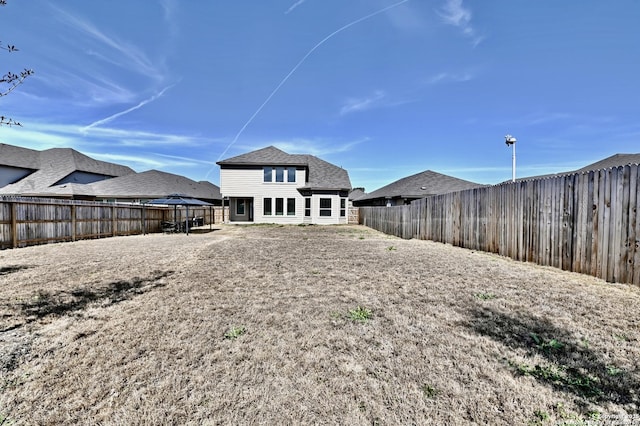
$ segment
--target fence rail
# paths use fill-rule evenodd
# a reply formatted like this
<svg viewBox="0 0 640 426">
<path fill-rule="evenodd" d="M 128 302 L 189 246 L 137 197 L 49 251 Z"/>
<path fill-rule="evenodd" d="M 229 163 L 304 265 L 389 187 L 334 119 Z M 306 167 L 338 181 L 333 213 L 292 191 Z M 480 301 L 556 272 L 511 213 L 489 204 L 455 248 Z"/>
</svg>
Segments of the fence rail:
<svg viewBox="0 0 640 426">
<path fill-rule="evenodd" d="M 496 253 L 521 261 L 531 262 L 595 276 L 613 282 L 640 285 L 640 221 L 638 208 L 640 185 L 640 173 L 638 164 L 583 173 L 509 183 L 435 196 L 415 201 L 411 205 L 391 207 L 360 207 L 360 224 L 400 237 L 426 239 L 472 249 Z"/>
</svg>

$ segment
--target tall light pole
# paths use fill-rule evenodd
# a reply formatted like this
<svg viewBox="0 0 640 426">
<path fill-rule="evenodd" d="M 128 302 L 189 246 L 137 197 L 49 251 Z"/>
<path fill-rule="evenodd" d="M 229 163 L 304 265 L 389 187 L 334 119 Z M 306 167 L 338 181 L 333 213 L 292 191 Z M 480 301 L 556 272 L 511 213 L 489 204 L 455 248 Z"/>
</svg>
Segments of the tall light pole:
<svg viewBox="0 0 640 426">
<path fill-rule="evenodd" d="M 507 146 L 511 145 L 513 150 L 512 153 L 512 182 L 515 182 L 516 176 L 516 149 L 515 151 L 516 138 L 509 134 L 508 133 L 505 137 L 505 141 Z"/>
</svg>

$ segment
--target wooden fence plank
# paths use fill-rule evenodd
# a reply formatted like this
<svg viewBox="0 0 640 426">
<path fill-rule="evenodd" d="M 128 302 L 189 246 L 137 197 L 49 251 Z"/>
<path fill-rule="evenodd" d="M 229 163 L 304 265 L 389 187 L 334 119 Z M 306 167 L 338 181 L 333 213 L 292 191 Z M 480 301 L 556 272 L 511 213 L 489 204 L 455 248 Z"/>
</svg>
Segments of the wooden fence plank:
<svg viewBox="0 0 640 426">
<path fill-rule="evenodd" d="M 615 247 L 615 242 L 619 240 L 619 232 L 618 213 L 619 209 L 617 208 L 618 196 L 618 179 L 619 177 L 616 169 L 609 169 L 610 184 L 609 221 L 609 233 L 607 238 L 608 244 L 607 266 L 605 279 L 609 281 L 615 280 L 618 265 L 619 247 Z"/>
<path fill-rule="evenodd" d="M 621 200 L 619 207 L 620 224 L 619 239 L 618 244 L 620 248 L 616 277 L 616 282 L 628 282 L 629 277 L 628 264 L 632 243 L 630 239 L 630 212 L 631 184 L 630 180 L 631 176 L 631 169 L 629 165 L 619 169 L 619 177 L 621 177 L 618 184 Z"/>
<path fill-rule="evenodd" d="M 563 192 L 562 211 L 561 241 L 560 248 L 561 252 L 560 257 L 561 268 L 564 270 L 571 270 L 573 265 L 573 241 L 575 218 L 574 220 L 575 184 L 576 175 L 570 175 L 563 178 L 564 184 Z"/>
<path fill-rule="evenodd" d="M 640 203 L 640 166 L 634 165 L 635 170 L 635 177 L 634 181 L 635 187 L 635 198 L 636 202 L 630 210 L 632 212 L 634 220 L 635 240 L 633 243 L 634 252 L 632 260 L 632 278 L 629 283 L 640 284 L 640 208 L 638 208 L 638 203 Z"/>
<path fill-rule="evenodd" d="M 634 165 L 619 168 L 478 188 L 461 192 L 436 196 L 416 201 L 410 206 L 363 208 L 360 212 L 361 223 L 404 238 L 423 238 L 479 250 L 498 253 L 517 259 L 589 274 L 611 281 L 640 284 L 640 196 L 640 166 Z"/>
</svg>

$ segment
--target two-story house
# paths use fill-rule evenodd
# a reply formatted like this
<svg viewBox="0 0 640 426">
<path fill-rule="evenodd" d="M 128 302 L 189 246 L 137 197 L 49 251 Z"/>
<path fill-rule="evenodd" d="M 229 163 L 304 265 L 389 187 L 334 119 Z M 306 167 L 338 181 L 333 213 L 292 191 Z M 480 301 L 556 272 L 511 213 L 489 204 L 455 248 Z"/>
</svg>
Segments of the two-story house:
<svg viewBox="0 0 640 426">
<path fill-rule="evenodd" d="M 220 167 L 220 193 L 229 204 L 229 222 L 241 222 L 296 224 L 346 224 L 348 220 L 348 194 L 352 187 L 347 171 L 312 155 L 297 155 L 289 154 L 272 146 L 217 162 Z"/>
</svg>

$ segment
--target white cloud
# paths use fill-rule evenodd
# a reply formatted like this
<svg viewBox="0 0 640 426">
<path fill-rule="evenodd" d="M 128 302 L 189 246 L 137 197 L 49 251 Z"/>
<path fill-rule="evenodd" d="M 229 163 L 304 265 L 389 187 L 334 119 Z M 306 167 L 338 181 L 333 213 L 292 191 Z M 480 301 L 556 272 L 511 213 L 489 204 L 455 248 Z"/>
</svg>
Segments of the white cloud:
<svg viewBox="0 0 640 426">
<path fill-rule="evenodd" d="M 442 19 L 448 24 L 462 28 L 464 32 L 473 31 L 470 25 L 472 15 L 471 12 L 462 5 L 462 0 L 447 0 L 439 13 Z"/>
<path fill-rule="evenodd" d="M 204 166 L 213 167 L 216 162 L 207 160 L 208 155 L 202 155 L 218 144 L 223 142 L 220 140 L 187 135 L 168 134 L 112 128 L 93 128 L 85 133 L 80 125 L 65 125 L 40 123 L 30 120 L 29 125 L 18 129 L 5 128 L 5 140 L 13 145 L 38 150 L 54 148 L 72 148 L 95 159 L 126 165 L 138 171 L 153 169 L 166 170 L 175 168 L 177 173 L 187 176 L 188 173 L 194 173 Z M 189 158 L 192 154 L 196 158 Z"/>
<path fill-rule="evenodd" d="M 100 54 L 87 48 L 88 53 L 94 55 L 98 56 L 110 63 L 146 76 L 161 80 L 163 77 L 156 66 L 151 62 L 141 50 L 131 44 L 108 35 L 96 27 L 89 21 L 73 15 L 57 7 L 58 15 L 66 24 L 94 40 L 109 48 L 115 55 L 108 55 L 106 50 Z M 84 41 L 86 37 L 79 37 L 78 41 Z"/>
<path fill-rule="evenodd" d="M 427 80 L 429 84 L 435 84 L 447 82 L 466 82 L 471 80 L 475 77 L 472 73 L 468 72 L 460 73 L 448 73 L 444 72 L 433 76 Z"/>
<path fill-rule="evenodd" d="M 174 164 L 172 163 L 158 161 L 150 158 L 148 154 L 142 155 L 136 155 L 118 154 L 95 152 L 90 152 L 84 151 L 83 154 L 101 161 L 111 162 L 119 164 L 126 164 L 135 169 L 159 169 Z"/>
<path fill-rule="evenodd" d="M 454 26 L 460 29 L 464 35 L 472 38 L 474 47 L 482 41 L 484 37 L 478 35 L 471 23 L 472 18 L 472 14 L 470 10 L 464 6 L 462 0 L 446 0 L 445 4 L 437 13 L 446 24 Z"/>
<path fill-rule="evenodd" d="M 377 90 L 370 96 L 363 98 L 350 98 L 345 101 L 345 103 L 340 110 L 340 115 L 343 115 L 355 112 L 359 112 L 382 106 L 382 101 L 386 96 L 383 91 Z"/>
<path fill-rule="evenodd" d="M 111 150 L 122 149 L 169 147 L 175 146 L 184 147 L 199 147 L 208 146 L 221 141 L 208 138 L 202 138 L 197 136 L 161 133 L 113 128 L 101 127 L 91 128 L 88 132 L 81 125 L 73 124 L 61 124 L 39 123 L 34 120 L 29 120 L 29 125 L 18 129 L 6 128 L 7 135 L 6 140 L 15 145 L 27 147 L 33 149 L 45 149 L 57 147 L 73 148 L 84 152 L 85 148 L 94 149 L 98 147 L 107 147 Z"/>
<path fill-rule="evenodd" d="M 396 8 L 390 11 L 386 14 L 389 20 L 394 27 L 403 31 L 412 32 L 418 32 L 428 27 L 427 20 L 422 14 L 420 9 L 416 7 L 412 8 L 409 2 L 403 7 Z"/>
<path fill-rule="evenodd" d="M 370 140 L 367 136 L 358 139 L 348 140 L 341 140 L 329 138 L 301 138 L 279 139 L 256 140 L 238 145 L 239 152 L 248 152 L 263 148 L 270 145 L 274 146 L 290 154 L 309 154 L 321 157 L 339 153 L 349 152 L 357 146 Z"/>
<path fill-rule="evenodd" d="M 215 166 L 216 162 L 214 161 L 210 161 L 204 160 L 200 158 L 195 158 L 173 155 L 171 155 L 156 153 L 157 156 L 174 160 L 178 162 L 178 164 L 189 165 L 202 164 Z"/>
<path fill-rule="evenodd" d="M 170 34 L 175 37 L 179 32 L 179 28 L 176 22 L 175 17 L 176 11 L 180 7 L 176 0 L 161 0 L 160 2 L 163 12 L 164 19 L 169 29 Z"/>
<path fill-rule="evenodd" d="M 210 166 L 215 165 L 215 162 L 180 156 L 170 155 L 154 152 L 117 154 L 111 153 L 83 151 L 84 154 L 96 159 L 103 161 L 111 162 L 119 164 L 125 164 L 137 170 L 179 168 L 193 168 L 199 165 L 205 165 Z"/>
<path fill-rule="evenodd" d="M 51 68 L 55 70 L 47 78 L 42 80 L 44 84 L 48 86 L 54 91 L 62 91 L 71 98 L 71 102 L 82 107 L 90 107 L 117 104 L 122 104 L 134 102 L 137 99 L 138 95 L 117 82 L 105 77 L 95 74 L 90 76 L 86 74 L 82 75 L 59 67 L 55 68 Z M 60 99 L 54 99 L 51 96 L 51 101 L 60 102 Z M 45 100 L 41 96 L 39 100 Z"/>
<path fill-rule="evenodd" d="M 348 152 L 358 145 L 369 140 L 369 138 L 363 138 L 349 141 L 345 141 L 318 139 L 295 139 L 287 141 L 273 141 L 271 144 L 286 152 L 293 154 L 309 154 L 321 157 L 332 154 Z"/>
</svg>

